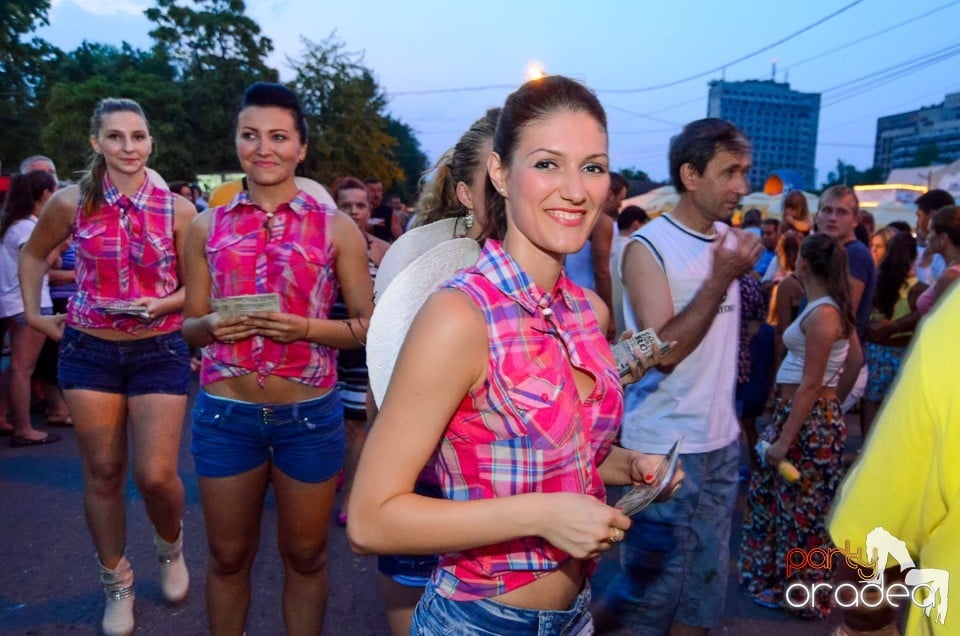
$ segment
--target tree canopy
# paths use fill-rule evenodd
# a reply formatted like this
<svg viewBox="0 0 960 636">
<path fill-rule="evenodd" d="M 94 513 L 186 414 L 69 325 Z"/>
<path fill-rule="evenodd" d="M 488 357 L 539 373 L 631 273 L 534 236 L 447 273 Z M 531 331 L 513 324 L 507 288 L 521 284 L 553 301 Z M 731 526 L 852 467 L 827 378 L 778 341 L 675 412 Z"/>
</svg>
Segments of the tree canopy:
<svg viewBox="0 0 960 636">
<path fill-rule="evenodd" d="M 155 27 L 149 32 L 154 44 L 147 50 L 86 41 L 67 53 L 32 35 L 36 27 L 47 24 L 50 0 L 0 1 L 0 119 L 0 165 L 4 172 L 15 172 L 22 157 L 39 152 L 51 156 L 65 177 L 85 168 L 89 155 L 89 118 L 96 104 L 105 97 L 129 97 L 141 103 L 155 141 L 151 165 L 169 180 L 194 178 L 199 173 L 235 172 L 238 166 L 234 146 L 233 117 L 245 87 L 256 81 L 278 81 L 280 73 L 266 63 L 274 44 L 247 14 L 244 0 L 158 0 L 144 12 Z M 310 127 L 309 154 L 302 168 L 305 175 L 329 184 L 337 176 L 378 177 L 388 190 L 412 200 L 427 160 L 411 127 L 386 114 L 386 99 L 372 69 L 364 65 L 362 53 L 352 51 L 333 33 L 320 42 L 303 41 L 303 53 L 285 60 L 295 76 L 288 85 L 298 93 L 308 113 Z"/>
</svg>

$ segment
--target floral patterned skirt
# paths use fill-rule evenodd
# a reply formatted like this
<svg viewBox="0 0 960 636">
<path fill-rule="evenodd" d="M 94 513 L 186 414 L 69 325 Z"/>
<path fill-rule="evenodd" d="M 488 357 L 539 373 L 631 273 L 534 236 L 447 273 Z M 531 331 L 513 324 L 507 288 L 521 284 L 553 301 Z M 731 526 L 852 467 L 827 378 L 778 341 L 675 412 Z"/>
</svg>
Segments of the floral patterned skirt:
<svg viewBox="0 0 960 636">
<path fill-rule="evenodd" d="M 840 404 L 837 400 L 819 398 L 784 458 L 799 470 L 801 478 L 792 484 L 783 479 L 775 467 L 763 466 L 752 475 L 745 514 L 738 565 L 740 581 L 754 600 L 763 605 L 776 606 L 808 618 L 824 618 L 831 610 L 830 590 L 821 589 L 799 609 L 785 603 L 784 592 L 791 583 L 801 582 L 808 591 L 811 584 L 832 581 L 831 569 L 810 567 L 792 571 L 788 578 L 786 572 L 786 556 L 791 549 L 809 550 L 816 548 L 828 550 L 833 547 L 825 526 L 833 499 L 844 474 L 843 459 L 846 431 Z M 782 429 L 790 412 L 791 402 L 778 398 L 771 426 L 761 434 L 761 438 L 772 442 Z M 802 603 L 805 594 L 799 593 L 796 597 Z"/>
</svg>

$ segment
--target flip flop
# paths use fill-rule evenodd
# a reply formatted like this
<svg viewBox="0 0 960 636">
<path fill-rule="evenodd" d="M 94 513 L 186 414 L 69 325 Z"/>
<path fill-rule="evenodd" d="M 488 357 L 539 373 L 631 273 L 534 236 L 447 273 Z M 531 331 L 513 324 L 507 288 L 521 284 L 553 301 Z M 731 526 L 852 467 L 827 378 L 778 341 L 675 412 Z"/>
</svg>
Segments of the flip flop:
<svg viewBox="0 0 960 636">
<path fill-rule="evenodd" d="M 52 433 L 48 432 L 44 438 L 34 439 L 11 434 L 10 445 L 12 447 L 28 447 L 53 443 L 61 440 L 61 436 L 57 433 Z"/>
</svg>

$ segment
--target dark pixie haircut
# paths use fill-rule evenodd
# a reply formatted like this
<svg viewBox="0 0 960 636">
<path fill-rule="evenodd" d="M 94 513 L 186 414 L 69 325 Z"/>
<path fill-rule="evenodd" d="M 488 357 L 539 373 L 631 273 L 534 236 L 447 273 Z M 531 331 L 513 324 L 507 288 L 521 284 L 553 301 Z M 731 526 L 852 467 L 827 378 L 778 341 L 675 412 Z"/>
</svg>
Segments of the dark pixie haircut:
<svg viewBox="0 0 960 636">
<path fill-rule="evenodd" d="M 887 224 L 886 228 L 891 228 L 897 232 L 902 232 L 911 233 L 912 231 L 911 226 L 905 221 L 897 220 Z"/>
<path fill-rule="evenodd" d="M 630 228 L 633 223 L 638 222 L 642 225 L 649 221 L 649 217 L 645 210 L 639 206 L 634 205 L 630 205 L 621 210 L 617 217 L 617 224 L 618 230 L 622 231 Z"/>
<path fill-rule="evenodd" d="M 256 82 L 248 87 L 244 92 L 240 105 L 234 118 L 234 128 L 236 128 L 240 112 L 249 107 L 274 107 L 286 109 L 290 112 L 294 120 L 302 144 L 306 144 L 308 139 L 308 127 L 304 110 L 296 94 L 284 85 L 276 83 Z"/>
<path fill-rule="evenodd" d="M 748 155 L 751 150 L 750 142 L 744 133 L 728 121 L 717 118 L 705 118 L 687 124 L 679 135 L 672 138 L 669 151 L 669 165 L 671 180 L 678 193 L 687 192 L 680 175 L 681 167 L 688 163 L 698 175 L 702 175 L 711 159 L 721 150 L 740 155 Z"/>
<path fill-rule="evenodd" d="M 501 111 L 493 137 L 493 151 L 499 155 L 501 163 L 506 167 L 510 164 L 525 127 L 556 112 L 564 111 L 588 114 L 607 132 L 607 119 L 603 108 L 594 93 L 578 81 L 560 75 L 550 75 L 534 80 L 528 81 L 508 97 Z M 504 198 L 495 188 L 488 178 L 485 195 L 486 216 L 484 236 L 502 239 L 506 231 L 506 214 Z"/>
<path fill-rule="evenodd" d="M 920 210 L 926 213 L 931 213 L 943 207 L 956 204 L 954 198 L 948 191 L 940 189 L 933 189 L 925 193 L 916 199 L 915 204 Z"/>
</svg>

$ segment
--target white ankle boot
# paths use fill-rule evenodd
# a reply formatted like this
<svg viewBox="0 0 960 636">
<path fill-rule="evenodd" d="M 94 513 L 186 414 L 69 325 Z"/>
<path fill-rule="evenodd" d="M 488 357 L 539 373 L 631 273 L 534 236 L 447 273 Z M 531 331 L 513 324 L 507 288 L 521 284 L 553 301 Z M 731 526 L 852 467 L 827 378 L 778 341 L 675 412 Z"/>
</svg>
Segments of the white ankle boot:
<svg viewBox="0 0 960 636">
<path fill-rule="evenodd" d="M 169 543 L 160 537 L 154 528 L 154 540 L 160 564 L 160 584 L 163 596 L 168 603 L 178 603 L 186 597 L 189 586 L 189 574 L 183 556 L 183 525 L 181 521 L 180 533 L 174 543 Z"/>
<path fill-rule="evenodd" d="M 114 569 L 108 569 L 99 563 L 99 574 L 106 597 L 106 604 L 102 624 L 102 629 L 105 636 L 126 636 L 132 633 L 134 628 L 134 618 L 133 609 L 135 597 L 133 587 L 134 577 L 131 565 L 124 555 Z"/>
</svg>

